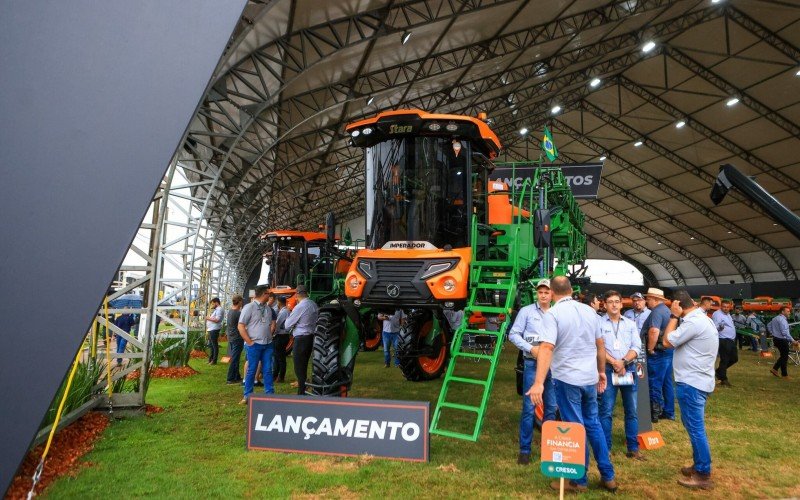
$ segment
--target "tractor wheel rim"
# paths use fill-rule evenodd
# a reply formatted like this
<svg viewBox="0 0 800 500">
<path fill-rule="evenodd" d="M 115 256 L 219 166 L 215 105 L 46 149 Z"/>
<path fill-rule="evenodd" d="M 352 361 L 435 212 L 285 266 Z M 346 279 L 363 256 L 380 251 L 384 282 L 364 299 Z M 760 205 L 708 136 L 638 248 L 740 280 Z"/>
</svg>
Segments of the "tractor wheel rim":
<svg viewBox="0 0 800 500">
<path fill-rule="evenodd" d="M 441 343 L 441 347 L 437 355 L 434 357 L 419 356 L 418 361 L 421 369 L 428 374 L 435 374 L 442 366 L 444 362 L 446 354 L 446 341 L 443 330 L 440 334 L 442 338 Z M 427 321 L 421 328 L 419 337 L 420 339 L 425 338 L 433 327 L 432 321 Z"/>
</svg>

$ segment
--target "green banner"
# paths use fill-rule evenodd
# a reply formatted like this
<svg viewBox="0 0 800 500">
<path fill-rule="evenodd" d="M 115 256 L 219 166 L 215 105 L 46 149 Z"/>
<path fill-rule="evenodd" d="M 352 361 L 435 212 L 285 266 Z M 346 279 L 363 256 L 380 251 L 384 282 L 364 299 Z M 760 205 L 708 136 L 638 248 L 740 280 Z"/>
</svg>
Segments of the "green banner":
<svg viewBox="0 0 800 500">
<path fill-rule="evenodd" d="M 585 466 L 581 464 L 555 462 L 541 461 L 541 470 L 544 475 L 550 477 L 573 479 L 578 479 L 582 478 L 585 472 Z"/>
</svg>

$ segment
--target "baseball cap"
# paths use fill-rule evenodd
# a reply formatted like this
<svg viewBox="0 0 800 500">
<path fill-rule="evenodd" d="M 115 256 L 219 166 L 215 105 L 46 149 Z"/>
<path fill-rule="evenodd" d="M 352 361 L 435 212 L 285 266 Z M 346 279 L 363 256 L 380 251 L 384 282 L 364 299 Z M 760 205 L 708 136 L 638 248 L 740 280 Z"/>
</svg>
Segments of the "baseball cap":
<svg viewBox="0 0 800 500">
<path fill-rule="evenodd" d="M 644 299 L 644 296 L 639 292 L 635 292 L 629 297 L 632 299 Z"/>
<path fill-rule="evenodd" d="M 550 280 L 545 278 L 546 279 L 543 279 L 539 280 L 536 286 L 537 289 L 541 287 L 545 287 L 550 288 Z"/>
</svg>

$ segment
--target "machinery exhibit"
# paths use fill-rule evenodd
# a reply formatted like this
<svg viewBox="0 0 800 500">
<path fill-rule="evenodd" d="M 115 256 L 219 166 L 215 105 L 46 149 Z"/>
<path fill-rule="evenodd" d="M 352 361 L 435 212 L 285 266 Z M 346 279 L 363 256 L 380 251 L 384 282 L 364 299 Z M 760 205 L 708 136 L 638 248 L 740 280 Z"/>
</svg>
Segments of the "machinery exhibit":
<svg viewBox="0 0 800 500">
<path fill-rule="evenodd" d="M 599 352 L 593 399 L 625 378 L 640 391 L 602 428 L 622 492 L 630 497 L 674 497 L 703 473 L 697 488 L 711 488 L 710 473 L 686 462 L 691 430 L 680 425 L 687 408 L 663 412 L 671 389 L 685 398 L 683 362 L 660 360 L 667 376 L 652 376 L 667 334 L 701 321 L 717 330 L 712 382 L 705 389 L 703 429 L 713 455 L 717 495 L 780 498 L 800 495 L 793 477 L 794 451 L 778 428 L 800 417 L 796 398 L 800 367 L 800 33 L 800 4 L 793 0 L 386 0 L 323 2 L 288 0 L 178 0 L 167 2 L 82 1 L 44 6 L 11 1 L 0 18 L 0 117 L 0 161 L 7 176 L 0 206 L 5 219 L 1 292 L 8 332 L 0 379 L 0 487 L 7 498 L 128 496 L 409 497 L 467 490 L 475 497 L 544 497 L 554 488 L 538 465 L 561 461 L 536 457 L 546 413 L 533 390 L 541 336 L 527 350 L 508 336 L 523 307 L 537 305 L 549 334 L 561 327 L 536 284 L 569 278 L 574 306 L 617 324 Z M 611 354 L 608 344 L 618 340 L 617 304 L 637 324 L 639 352 Z M 265 306 L 267 294 L 286 299 L 279 375 L 269 379 L 280 300 Z M 615 490 L 595 461 L 588 469 L 589 486 Z M 126 472 L 119 465 L 122 449 L 150 457 Z M 533 412 L 533 451 L 522 449 L 522 421 Z M 669 479 L 637 467 L 638 444 L 657 470 L 671 470 Z M 646 407 L 634 440 L 622 415 Z M 558 491 L 584 491 L 574 477 L 562 476 Z M 255 484 L 237 471 L 260 472 L 271 481 Z M 545 341 L 546 363 L 566 352 Z M 569 404 L 559 401 L 556 420 L 567 422 Z M 211 463 L 225 463 L 224 472 L 200 469 Z M 657 447 L 647 448 L 648 432 L 658 434 Z M 705 316 L 682 316 L 698 306 Z M 384 460 L 399 460 L 387 475 Z"/>
</svg>

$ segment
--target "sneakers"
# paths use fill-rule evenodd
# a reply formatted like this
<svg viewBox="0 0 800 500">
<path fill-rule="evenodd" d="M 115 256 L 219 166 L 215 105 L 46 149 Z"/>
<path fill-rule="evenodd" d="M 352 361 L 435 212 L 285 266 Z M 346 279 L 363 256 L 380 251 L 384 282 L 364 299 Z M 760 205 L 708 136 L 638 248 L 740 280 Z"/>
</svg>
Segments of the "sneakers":
<svg viewBox="0 0 800 500">
<path fill-rule="evenodd" d="M 578 493 L 587 491 L 587 486 L 583 485 L 579 485 L 570 480 L 565 482 L 564 488 L 565 492 L 573 492 Z M 560 481 L 553 481 L 550 485 L 551 489 L 558 491 L 560 491 Z"/>
<path fill-rule="evenodd" d="M 242 400 L 238 403 L 241 405 L 246 405 L 247 403 L 247 398 L 242 398 Z"/>
<path fill-rule="evenodd" d="M 519 453 L 518 457 L 517 464 L 522 465 L 529 465 L 530 463 L 530 454 L 528 453 Z"/>
<path fill-rule="evenodd" d="M 685 477 L 677 481 L 680 485 L 690 489 L 695 489 L 710 490 L 714 488 L 714 483 L 710 478 L 710 474 L 703 474 L 693 471 L 692 476 Z"/>
<path fill-rule="evenodd" d="M 626 453 L 626 457 L 629 458 L 639 461 L 647 461 L 647 459 L 641 452 L 637 450 L 638 451 L 629 451 Z"/>
<path fill-rule="evenodd" d="M 687 477 L 691 477 L 695 472 L 693 466 L 684 466 L 686 467 L 681 467 L 680 471 L 683 476 Z"/>
<path fill-rule="evenodd" d="M 780 376 L 778 371 L 774 369 L 770 369 L 770 373 L 776 377 L 778 377 Z"/>
<path fill-rule="evenodd" d="M 666 420 L 675 421 L 675 416 L 669 416 L 663 413 L 659 415 L 659 419 L 662 420 Z"/>
<path fill-rule="evenodd" d="M 390 364 L 386 363 L 385 363 L 384 367 L 386 368 L 390 368 Z"/>
</svg>

